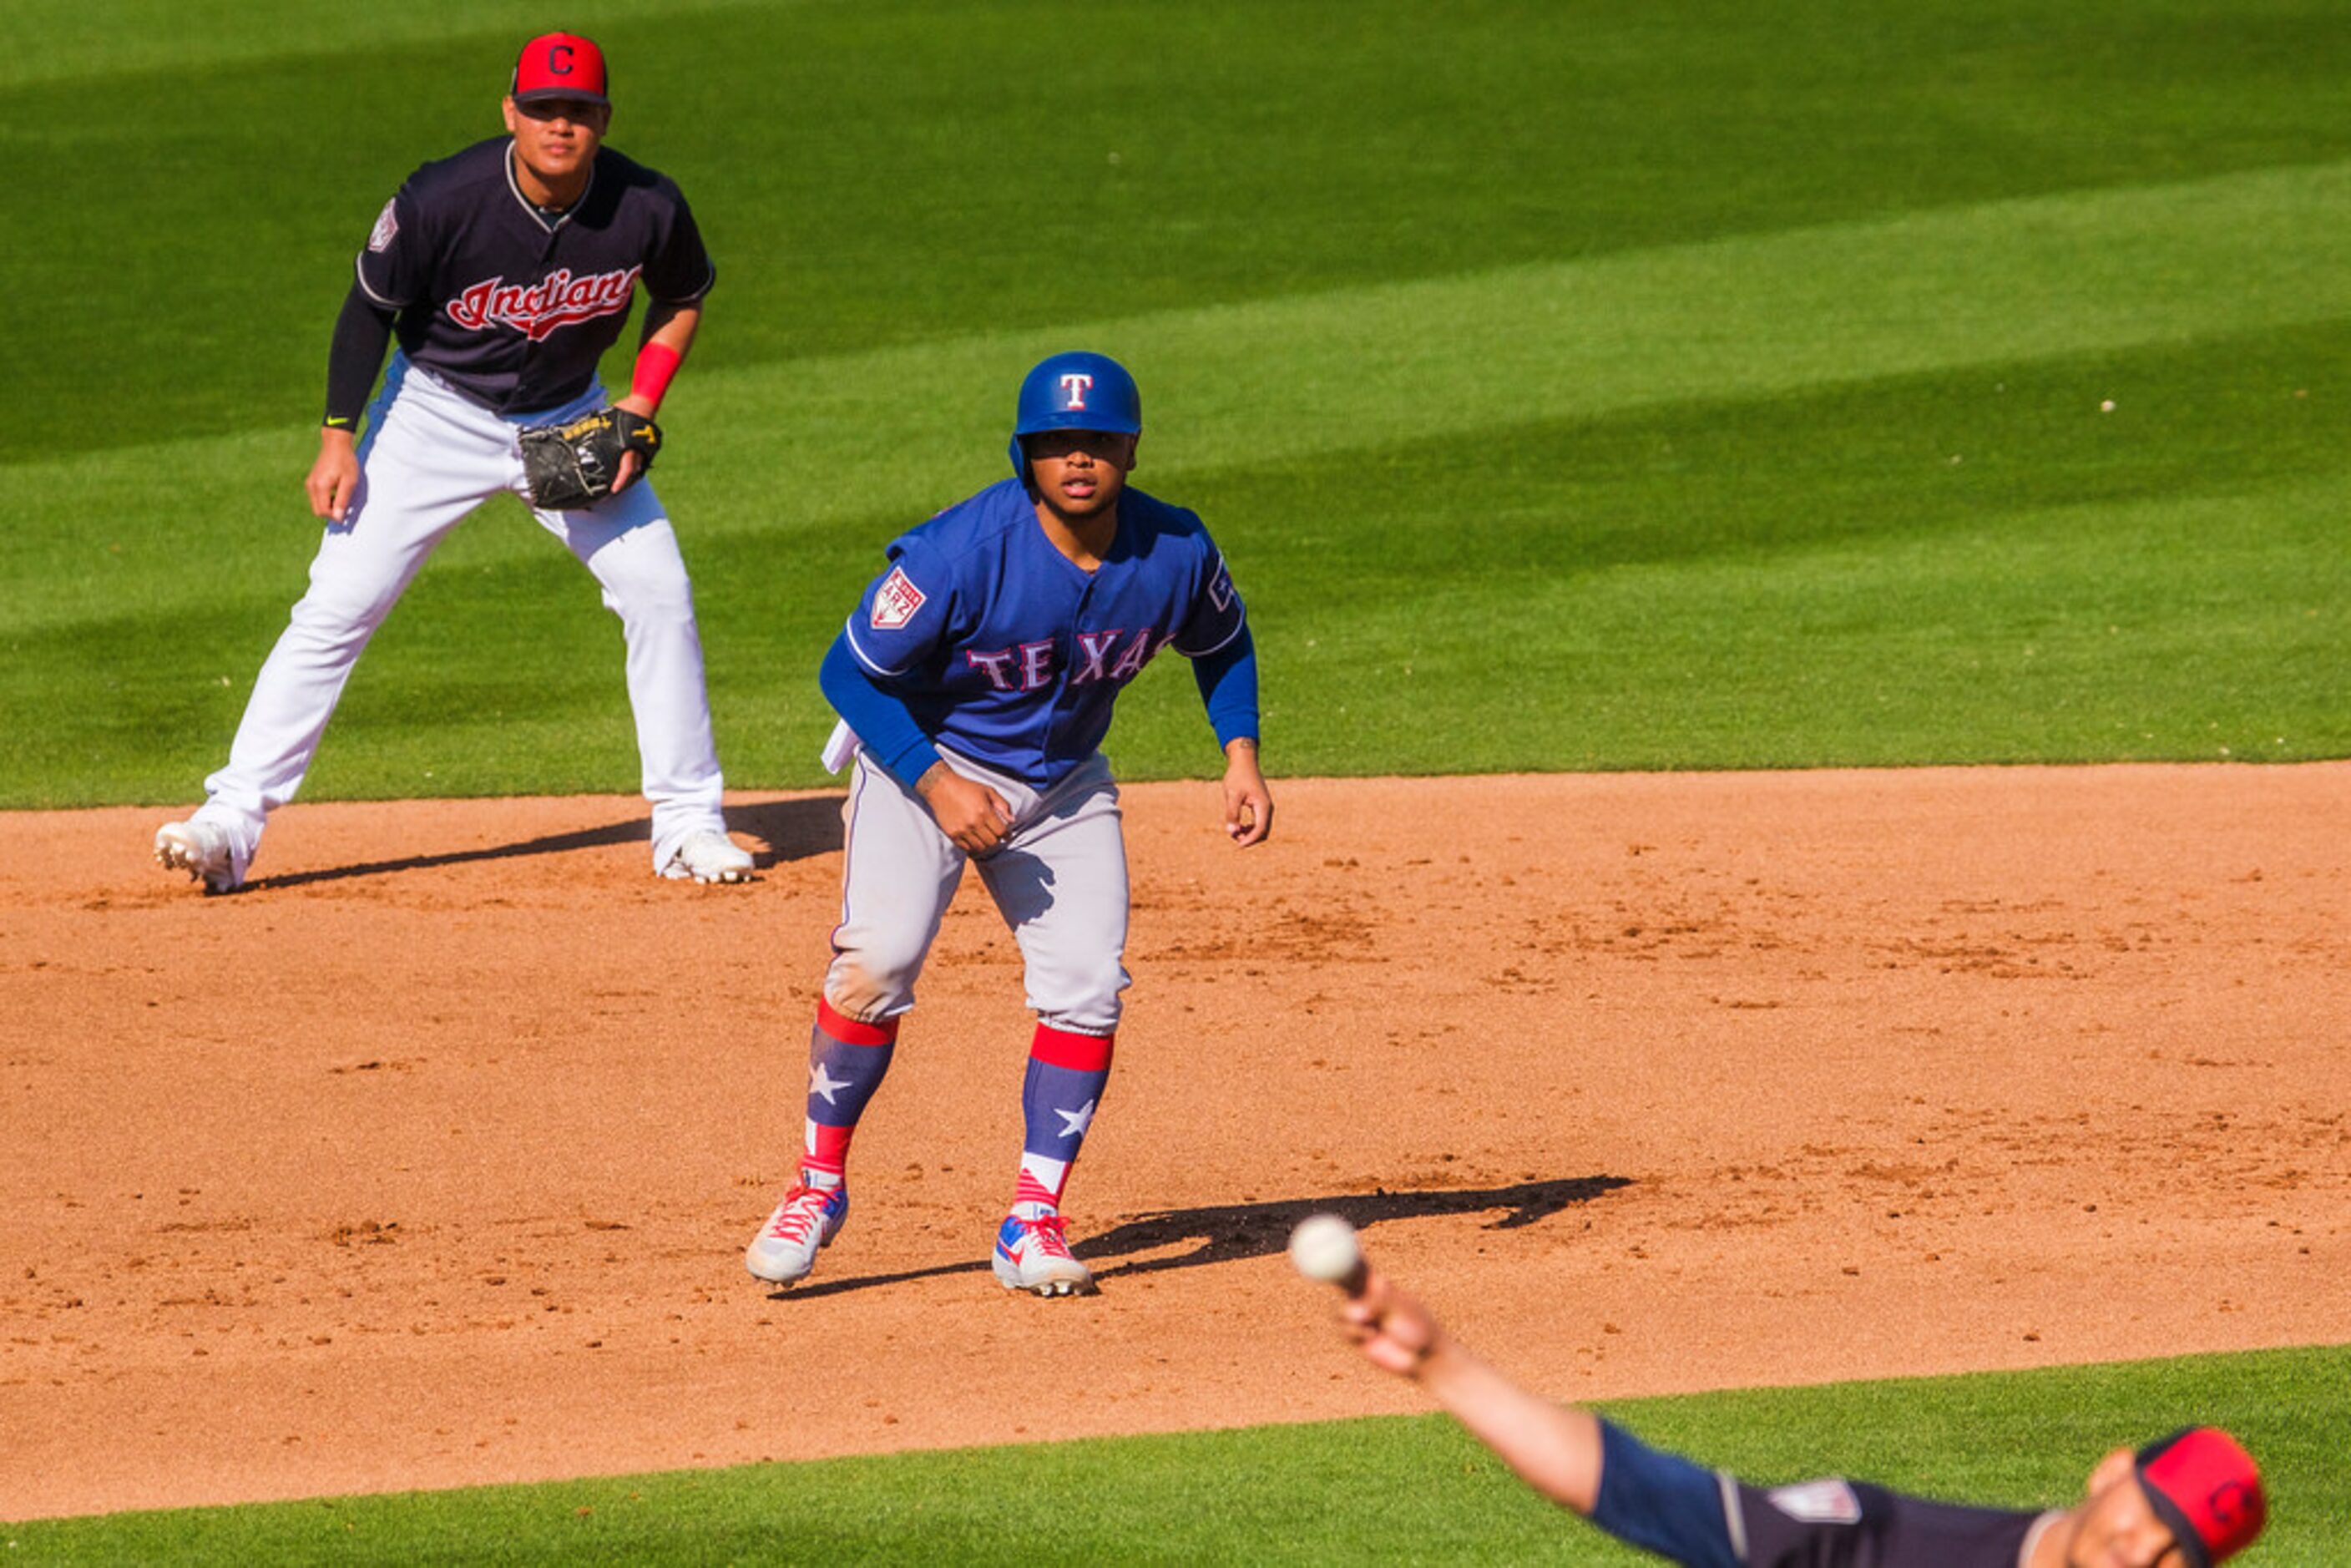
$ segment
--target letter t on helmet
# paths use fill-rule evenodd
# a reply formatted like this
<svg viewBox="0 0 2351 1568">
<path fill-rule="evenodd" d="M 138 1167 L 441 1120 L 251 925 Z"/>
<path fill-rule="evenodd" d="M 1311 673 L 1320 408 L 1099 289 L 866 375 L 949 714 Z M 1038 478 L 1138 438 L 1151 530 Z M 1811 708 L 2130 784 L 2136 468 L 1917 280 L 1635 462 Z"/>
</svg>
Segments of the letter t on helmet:
<svg viewBox="0 0 2351 1568">
<path fill-rule="evenodd" d="M 1139 391 L 1131 374 L 1114 360 L 1094 352 L 1072 351 L 1051 355 L 1029 371 L 1020 388 L 1009 455 L 1015 476 L 1026 481 L 1029 470 L 1020 438 L 1053 430 L 1082 430 L 1139 435 L 1142 428 Z"/>
</svg>

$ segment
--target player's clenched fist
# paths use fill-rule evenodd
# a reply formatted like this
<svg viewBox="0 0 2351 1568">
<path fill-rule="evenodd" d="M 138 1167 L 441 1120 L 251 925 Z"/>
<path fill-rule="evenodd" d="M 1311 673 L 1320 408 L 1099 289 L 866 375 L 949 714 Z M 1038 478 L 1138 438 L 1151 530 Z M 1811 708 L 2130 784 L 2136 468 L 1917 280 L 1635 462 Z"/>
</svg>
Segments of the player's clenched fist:
<svg viewBox="0 0 2351 1568">
<path fill-rule="evenodd" d="M 1256 742 L 1243 738 L 1235 740 L 1227 747 L 1228 766 L 1223 782 L 1227 831 L 1238 846 L 1245 848 L 1264 841 L 1270 834 L 1273 809 L 1269 789 L 1259 766 Z"/>
<path fill-rule="evenodd" d="M 361 474 L 353 436 L 350 430 L 329 426 L 322 430 L 319 453 L 305 484 L 315 516 L 337 523 L 343 522 L 352 500 Z"/>
<path fill-rule="evenodd" d="M 964 776 L 941 762 L 927 770 L 917 783 L 917 790 L 925 800 L 939 827 L 953 843 L 969 854 L 985 855 L 999 848 L 1011 828 L 1011 810 L 1000 793 Z"/>
</svg>

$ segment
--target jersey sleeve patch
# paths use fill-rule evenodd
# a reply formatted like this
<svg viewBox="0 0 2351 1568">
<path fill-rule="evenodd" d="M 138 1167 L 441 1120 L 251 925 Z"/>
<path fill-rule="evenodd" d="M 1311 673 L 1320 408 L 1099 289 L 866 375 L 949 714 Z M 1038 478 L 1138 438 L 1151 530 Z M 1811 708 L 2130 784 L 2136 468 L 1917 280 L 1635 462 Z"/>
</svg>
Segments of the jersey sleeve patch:
<svg viewBox="0 0 2351 1568">
<path fill-rule="evenodd" d="M 1237 597 L 1226 563 L 1220 556 L 1217 565 L 1215 574 L 1208 586 L 1207 592 L 1211 603 L 1220 614 L 1229 612 Z"/>
<path fill-rule="evenodd" d="M 381 254 L 388 248 L 399 231 L 395 198 L 387 200 L 373 226 L 367 244 L 367 249 L 371 253 Z"/>
<path fill-rule="evenodd" d="M 901 566 L 894 566 L 874 592 L 870 616 L 871 624 L 877 632 L 904 629 L 926 601 L 926 597 L 914 583 Z"/>
<path fill-rule="evenodd" d="M 1190 658 L 1199 658 L 1223 648 L 1241 633 L 1247 614 L 1221 553 L 1216 559 L 1210 576 L 1187 616 L 1171 639 L 1177 652 Z"/>
<path fill-rule="evenodd" d="M 1771 1505 L 1785 1516 L 1802 1522 L 1848 1525 L 1858 1524 L 1863 1518 L 1860 1500 L 1847 1482 L 1839 1479 L 1823 1479 L 1784 1486 L 1765 1493 Z"/>
</svg>

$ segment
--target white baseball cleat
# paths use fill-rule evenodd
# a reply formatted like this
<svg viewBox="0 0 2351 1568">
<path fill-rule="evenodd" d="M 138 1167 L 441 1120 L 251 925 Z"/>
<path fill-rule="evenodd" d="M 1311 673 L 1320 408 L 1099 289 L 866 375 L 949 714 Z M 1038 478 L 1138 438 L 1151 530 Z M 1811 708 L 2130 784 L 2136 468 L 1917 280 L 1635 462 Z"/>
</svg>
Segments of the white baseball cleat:
<svg viewBox="0 0 2351 1568">
<path fill-rule="evenodd" d="M 244 882 L 244 867 L 237 864 L 230 834 L 217 824 L 198 818 L 167 823 L 157 831 L 154 841 L 154 859 L 166 870 L 183 870 L 204 883 L 207 894 L 225 894 L 236 890 Z"/>
<path fill-rule="evenodd" d="M 1050 1215 L 1032 1220 L 1008 1215 L 999 1230 L 991 1260 L 995 1277 L 1005 1289 L 1047 1297 L 1095 1293 L 1097 1288 L 1089 1269 L 1072 1255 L 1067 1243 L 1065 1220 L 1059 1215 Z"/>
<path fill-rule="evenodd" d="M 754 857 L 720 831 L 706 829 L 688 836 L 674 854 L 661 874 L 669 879 L 690 879 L 700 883 L 748 882 L 754 868 Z"/>
<path fill-rule="evenodd" d="M 750 1274 L 772 1284 L 789 1285 L 810 1275 L 819 1249 L 831 1240 L 844 1222 L 849 1202 L 845 1185 L 827 1189 L 796 1185 L 784 1197 L 746 1250 L 745 1262 Z"/>
</svg>

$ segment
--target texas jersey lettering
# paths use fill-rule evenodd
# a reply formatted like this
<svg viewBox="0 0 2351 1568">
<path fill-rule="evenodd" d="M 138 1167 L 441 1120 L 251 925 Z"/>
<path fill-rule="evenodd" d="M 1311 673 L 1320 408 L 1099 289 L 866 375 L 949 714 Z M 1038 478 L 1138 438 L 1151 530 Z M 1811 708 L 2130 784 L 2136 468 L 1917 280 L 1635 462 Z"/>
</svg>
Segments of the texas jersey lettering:
<svg viewBox="0 0 2351 1568">
<path fill-rule="evenodd" d="M 1197 515 L 1127 486 L 1119 499 L 1121 524 L 1115 549 L 1091 575 L 1062 556 L 1037 526 L 1033 504 L 1020 480 L 1008 478 L 949 509 L 888 546 L 892 569 L 873 584 L 845 628 L 851 650 L 871 675 L 901 692 L 923 727 L 953 750 L 1049 788 L 1096 750 L 1109 729 L 1115 695 L 1164 648 L 1196 658 L 1216 653 L 1241 633 L 1246 612 L 1217 548 Z"/>
</svg>

